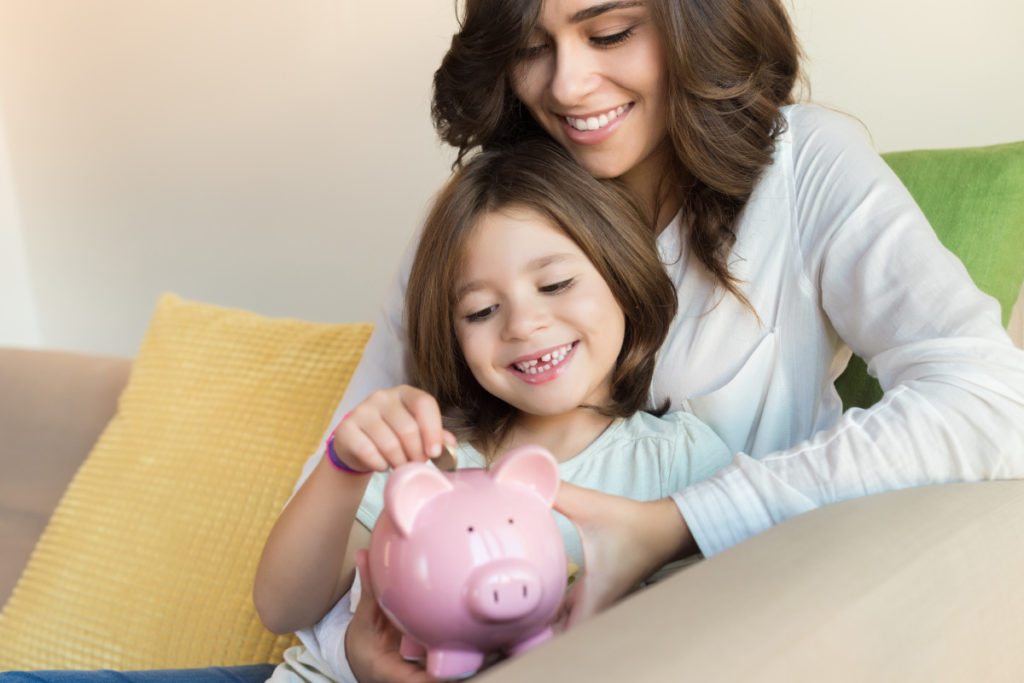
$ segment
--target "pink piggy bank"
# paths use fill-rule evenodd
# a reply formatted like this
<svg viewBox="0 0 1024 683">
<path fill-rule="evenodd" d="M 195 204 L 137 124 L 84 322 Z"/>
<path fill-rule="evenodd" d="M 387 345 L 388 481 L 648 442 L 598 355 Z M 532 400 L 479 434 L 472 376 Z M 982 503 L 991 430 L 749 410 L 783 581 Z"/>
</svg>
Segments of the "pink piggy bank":
<svg viewBox="0 0 1024 683">
<path fill-rule="evenodd" d="M 492 469 L 467 468 L 446 474 L 429 465 L 412 462 L 393 471 L 384 488 L 384 510 L 373 529 L 369 549 L 369 579 L 382 609 L 404 634 L 399 651 L 410 660 L 426 657 L 426 671 L 438 678 L 466 677 L 479 669 L 487 652 L 519 653 L 547 639 L 553 633 L 550 625 L 561 603 L 567 582 L 567 561 L 562 538 L 551 509 L 559 484 L 558 464 L 548 451 L 538 446 L 524 446 L 509 450 Z"/>
</svg>

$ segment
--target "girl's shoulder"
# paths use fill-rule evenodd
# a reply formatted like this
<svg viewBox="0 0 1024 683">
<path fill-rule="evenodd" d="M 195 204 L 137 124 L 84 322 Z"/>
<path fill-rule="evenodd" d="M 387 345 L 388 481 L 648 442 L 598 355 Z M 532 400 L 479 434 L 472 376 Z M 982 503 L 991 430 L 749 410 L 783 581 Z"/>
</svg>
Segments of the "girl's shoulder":
<svg viewBox="0 0 1024 683">
<path fill-rule="evenodd" d="M 683 410 L 674 410 L 659 416 L 641 411 L 623 421 L 617 437 L 634 440 L 661 440 L 674 449 L 681 447 L 691 447 L 698 445 L 725 446 L 718 434 L 709 425 L 690 412 Z"/>
</svg>

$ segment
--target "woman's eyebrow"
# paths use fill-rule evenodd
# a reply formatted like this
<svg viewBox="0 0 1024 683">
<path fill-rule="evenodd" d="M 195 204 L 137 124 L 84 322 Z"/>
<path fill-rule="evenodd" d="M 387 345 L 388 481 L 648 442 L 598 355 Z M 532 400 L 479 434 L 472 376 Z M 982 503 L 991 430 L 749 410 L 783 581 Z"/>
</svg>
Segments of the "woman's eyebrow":
<svg viewBox="0 0 1024 683">
<path fill-rule="evenodd" d="M 646 3 L 634 0 L 617 0 L 598 4 L 588 7 L 577 12 L 570 17 L 570 23 L 580 23 L 588 20 L 610 11 L 642 6 Z"/>
</svg>

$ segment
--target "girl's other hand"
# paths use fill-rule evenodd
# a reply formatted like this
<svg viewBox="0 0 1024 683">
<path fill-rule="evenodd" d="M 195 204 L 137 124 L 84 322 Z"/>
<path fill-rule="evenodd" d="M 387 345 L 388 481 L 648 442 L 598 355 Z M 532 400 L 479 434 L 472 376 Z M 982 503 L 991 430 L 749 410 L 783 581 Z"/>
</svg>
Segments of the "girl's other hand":
<svg viewBox="0 0 1024 683">
<path fill-rule="evenodd" d="M 345 635 L 345 649 L 349 665 L 359 683 L 433 683 L 438 681 L 416 663 L 407 661 L 399 655 L 401 632 L 390 622 L 377 603 L 369 578 L 368 567 L 368 556 L 365 550 L 357 551 L 355 558 L 361 584 L 361 596 L 355 612 Z"/>
<path fill-rule="evenodd" d="M 561 482 L 554 507 L 574 523 L 581 537 L 585 565 L 582 577 L 577 581 L 566 597 L 563 619 L 565 628 L 571 627 L 607 607 L 639 586 L 641 582 L 666 563 L 696 552 L 697 547 L 677 507 L 671 498 L 642 502 Z"/>
<path fill-rule="evenodd" d="M 339 425 L 335 433 L 333 445 L 335 454 L 347 465 L 354 469 L 383 471 L 410 462 L 422 462 L 440 455 L 443 440 L 455 444 L 454 435 L 443 429 L 439 406 L 434 397 L 419 389 L 408 385 L 401 385 L 390 389 L 375 391 L 353 409 Z"/>
</svg>

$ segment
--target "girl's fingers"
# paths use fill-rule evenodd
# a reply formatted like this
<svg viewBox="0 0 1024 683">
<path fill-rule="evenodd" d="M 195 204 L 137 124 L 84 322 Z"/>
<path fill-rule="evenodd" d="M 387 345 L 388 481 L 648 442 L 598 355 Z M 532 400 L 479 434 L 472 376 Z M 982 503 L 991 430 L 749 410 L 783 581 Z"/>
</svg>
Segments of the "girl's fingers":
<svg viewBox="0 0 1024 683">
<path fill-rule="evenodd" d="M 376 454 L 384 463 L 384 469 L 397 467 L 409 461 L 406 449 L 417 446 L 404 444 L 399 433 L 403 420 L 407 421 L 413 425 L 413 430 L 418 433 L 415 423 L 408 414 L 404 417 L 396 416 L 392 410 L 390 415 L 386 412 L 377 412 L 366 415 L 361 419 L 359 424 L 363 432 L 372 443 Z"/>
<path fill-rule="evenodd" d="M 442 429 L 442 420 L 439 406 L 435 398 L 427 393 L 410 387 L 410 391 L 403 393 L 403 404 L 412 416 L 416 424 L 417 430 L 417 438 L 420 450 L 414 460 L 421 461 L 427 458 L 435 458 L 440 455 L 445 430 Z"/>
<path fill-rule="evenodd" d="M 357 470 L 370 470 L 383 471 L 387 469 L 388 463 L 381 454 L 371 435 L 364 428 L 363 422 L 367 419 L 363 416 L 361 420 L 347 419 L 339 424 L 335 432 L 333 447 L 335 454 L 347 465 Z"/>
<path fill-rule="evenodd" d="M 364 438 L 359 438 L 353 430 L 348 444 L 354 456 L 365 466 L 380 470 L 397 467 L 407 462 L 422 462 L 439 454 L 441 441 L 447 433 L 442 429 L 440 409 L 435 399 L 424 391 L 404 385 L 391 389 L 374 392 L 352 412 L 342 425 L 359 432 Z"/>
</svg>

